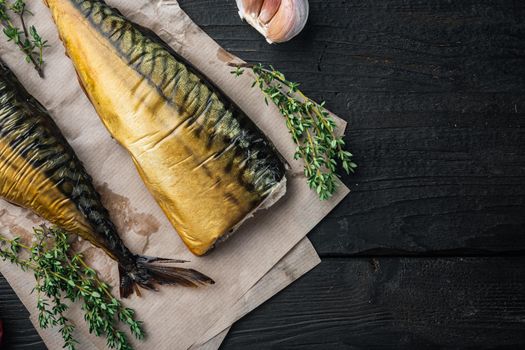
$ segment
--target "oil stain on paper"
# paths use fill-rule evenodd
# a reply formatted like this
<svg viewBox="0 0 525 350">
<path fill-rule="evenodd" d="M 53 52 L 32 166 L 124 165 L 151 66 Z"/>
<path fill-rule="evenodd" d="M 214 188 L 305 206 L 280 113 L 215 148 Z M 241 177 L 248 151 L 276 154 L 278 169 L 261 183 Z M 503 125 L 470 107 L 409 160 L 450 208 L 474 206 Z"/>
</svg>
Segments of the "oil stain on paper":
<svg viewBox="0 0 525 350">
<path fill-rule="evenodd" d="M 130 199 L 114 192 L 110 189 L 107 183 L 97 186 L 97 190 L 101 195 L 104 206 L 109 210 L 112 220 L 120 231 L 125 232 L 132 231 L 143 236 L 149 236 L 158 232 L 161 226 L 160 222 L 153 215 L 139 212 L 138 210 L 131 205 Z"/>
</svg>

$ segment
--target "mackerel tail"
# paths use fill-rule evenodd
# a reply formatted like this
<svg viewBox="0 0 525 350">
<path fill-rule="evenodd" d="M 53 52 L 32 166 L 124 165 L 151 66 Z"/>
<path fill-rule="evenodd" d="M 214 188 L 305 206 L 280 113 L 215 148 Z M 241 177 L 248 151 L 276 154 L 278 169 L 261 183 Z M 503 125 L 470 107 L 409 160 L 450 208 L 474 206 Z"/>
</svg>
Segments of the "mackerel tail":
<svg viewBox="0 0 525 350">
<path fill-rule="evenodd" d="M 168 265 L 165 263 L 181 263 L 185 261 L 141 256 L 131 253 L 119 237 L 106 209 L 101 202 L 100 196 L 95 189 L 90 176 L 44 107 L 26 91 L 6 65 L 0 59 L 0 197 L 13 204 L 30 209 L 46 220 L 70 233 L 77 234 L 103 250 L 112 258 L 118 262 L 120 278 L 120 296 L 129 297 L 134 291 L 140 295 L 138 287 L 155 291 L 157 285 L 172 284 L 193 287 L 205 284 L 214 284 L 213 280 L 197 271 Z"/>
</svg>

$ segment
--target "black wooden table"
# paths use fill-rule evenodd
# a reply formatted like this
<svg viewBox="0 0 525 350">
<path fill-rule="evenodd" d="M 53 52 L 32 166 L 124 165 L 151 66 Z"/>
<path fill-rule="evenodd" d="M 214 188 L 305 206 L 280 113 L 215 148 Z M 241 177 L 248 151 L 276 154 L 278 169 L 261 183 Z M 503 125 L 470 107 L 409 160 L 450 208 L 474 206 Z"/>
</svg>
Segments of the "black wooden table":
<svg viewBox="0 0 525 350">
<path fill-rule="evenodd" d="M 354 192 L 309 235 L 324 261 L 319 267 L 238 323 L 226 339 L 223 349 L 265 349 L 474 348 L 525 349 L 525 129 L 525 2 L 519 0 L 311 0 L 311 18 L 304 32 L 289 44 L 271 46 L 238 19 L 234 1 L 180 0 L 182 8 L 207 32 L 223 46 L 248 61 L 271 63 L 288 75 L 290 79 L 302 82 L 304 90 L 313 98 L 327 101 L 328 107 L 350 123 L 346 139 L 360 167 L 357 174 L 343 179 Z M 0 313 L 7 329 L 7 349 L 45 349 L 32 327 L 25 311 L 4 280 L 0 278 Z"/>
</svg>

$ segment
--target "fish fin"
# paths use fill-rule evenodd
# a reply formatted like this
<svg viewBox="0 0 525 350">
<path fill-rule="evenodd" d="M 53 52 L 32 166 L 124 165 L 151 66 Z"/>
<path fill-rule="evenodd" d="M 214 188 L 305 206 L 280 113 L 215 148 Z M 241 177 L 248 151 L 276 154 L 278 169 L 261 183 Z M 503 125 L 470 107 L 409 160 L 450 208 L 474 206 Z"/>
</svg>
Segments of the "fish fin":
<svg viewBox="0 0 525 350">
<path fill-rule="evenodd" d="M 119 265 L 120 283 L 120 293 L 121 297 L 126 298 L 138 290 L 137 286 L 147 290 L 157 291 L 156 285 L 179 285 L 187 287 L 198 287 L 203 285 L 216 283 L 211 278 L 197 271 L 192 269 L 173 266 L 167 266 L 168 263 L 183 263 L 187 261 L 181 260 L 167 259 L 143 256 L 136 256 L 135 265 L 130 269 L 126 269 Z"/>
<path fill-rule="evenodd" d="M 134 289 L 134 283 L 132 278 L 127 274 L 123 268 L 119 265 L 119 278 L 120 276 L 119 289 L 120 294 L 122 297 L 126 297 L 132 294 Z"/>
</svg>

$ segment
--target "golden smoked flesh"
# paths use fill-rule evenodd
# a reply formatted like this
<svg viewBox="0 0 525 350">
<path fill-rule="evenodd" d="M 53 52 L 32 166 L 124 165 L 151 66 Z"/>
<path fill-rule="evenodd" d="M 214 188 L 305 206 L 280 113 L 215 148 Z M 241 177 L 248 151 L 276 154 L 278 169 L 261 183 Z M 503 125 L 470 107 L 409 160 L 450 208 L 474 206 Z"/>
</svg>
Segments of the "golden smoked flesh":
<svg viewBox="0 0 525 350">
<path fill-rule="evenodd" d="M 116 229 L 103 205 L 90 177 L 72 149 L 44 107 L 25 90 L 11 71 L 0 60 L 0 197 L 16 205 L 30 209 L 45 219 L 70 233 L 77 234 L 103 250 L 112 258 L 118 262 L 120 275 L 120 296 L 127 297 L 136 289 L 136 285 L 148 289 L 155 289 L 157 284 L 178 284 L 186 286 L 195 286 L 206 283 L 214 283 L 211 279 L 194 270 L 160 264 L 181 261 L 140 256 L 130 252 L 118 235 Z"/>
<path fill-rule="evenodd" d="M 79 76 L 79 80 L 103 122 L 113 136 L 131 155 L 143 180 L 189 249 L 196 255 L 202 255 L 212 248 L 217 240 L 232 231 L 278 189 L 282 189 L 285 178 L 285 165 L 275 148 L 249 118 L 214 85 L 152 32 L 129 21 L 118 12 L 101 1 L 61 0 L 47 0 L 62 40 Z"/>
</svg>

